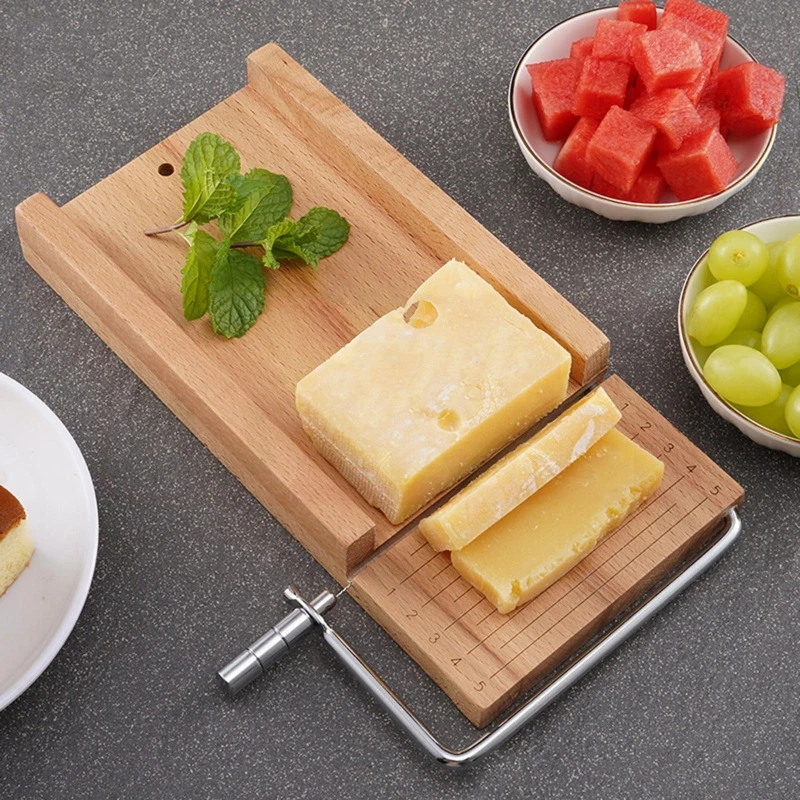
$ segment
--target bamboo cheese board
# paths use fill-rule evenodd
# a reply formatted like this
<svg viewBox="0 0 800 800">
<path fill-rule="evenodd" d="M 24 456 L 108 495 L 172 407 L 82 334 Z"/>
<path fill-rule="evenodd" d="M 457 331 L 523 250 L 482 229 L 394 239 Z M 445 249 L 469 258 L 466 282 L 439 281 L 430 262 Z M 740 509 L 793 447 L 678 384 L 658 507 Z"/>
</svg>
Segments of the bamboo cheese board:
<svg viewBox="0 0 800 800">
<path fill-rule="evenodd" d="M 456 574 L 446 554 L 433 554 L 414 524 L 395 526 L 368 504 L 315 450 L 303 432 L 294 405 L 295 383 L 385 312 L 403 305 L 416 287 L 451 257 L 461 260 L 492 284 L 509 302 L 563 345 L 572 355 L 570 395 L 573 400 L 601 379 L 607 367 L 608 340 L 592 323 L 278 47 L 271 43 L 249 56 L 247 86 L 61 208 L 40 193 L 17 207 L 17 224 L 25 258 L 275 516 L 440 685 L 474 724 L 482 727 L 552 669 L 578 651 L 594 634 L 718 531 L 726 511 L 741 502 L 742 489 L 617 377 L 604 384 L 623 412 L 622 430 L 664 461 L 667 470 L 659 494 L 602 543 L 592 555 L 535 600 L 503 618 Z M 297 217 L 315 203 L 337 208 L 352 224 L 351 241 L 316 271 L 293 267 L 269 276 L 265 313 L 244 339 L 229 342 L 215 336 L 207 322 L 189 324 L 183 319 L 179 287 L 186 244 L 177 236 L 147 238 L 141 231 L 179 216 L 181 191 L 177 167 L 190 140 L 207 129 L 223 136 L 241 153 L 244 170 L 255 165 L 288 175 L 294 188 Z M 310 619 L 317 613 L 299 600 Z"/>
</svg>

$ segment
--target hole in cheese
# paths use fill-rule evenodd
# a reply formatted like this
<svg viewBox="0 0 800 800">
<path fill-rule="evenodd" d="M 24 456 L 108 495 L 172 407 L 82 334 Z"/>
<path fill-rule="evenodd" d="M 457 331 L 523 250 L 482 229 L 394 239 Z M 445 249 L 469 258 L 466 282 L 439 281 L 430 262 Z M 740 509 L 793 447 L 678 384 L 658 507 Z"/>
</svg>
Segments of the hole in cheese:
<svg viewBox="0 0 800 800">
<path fill-rule="evenodd" d="M 454 431 L 460 426 L 460 417 L 458 413 L 451 409 L 445 409 L 438 414 L 437 419 L 438 424 L 443 430 Z"/>
<path fill-rule="evenodd" d="M 416 328 L 424 328 L 433 324 L 436 320 L 438 316 L 438 312 L 435 306 L 427 300 L 420 300 L 412 303 L 404 313 L 403 317 L 406 323 Z"/>
</svg>

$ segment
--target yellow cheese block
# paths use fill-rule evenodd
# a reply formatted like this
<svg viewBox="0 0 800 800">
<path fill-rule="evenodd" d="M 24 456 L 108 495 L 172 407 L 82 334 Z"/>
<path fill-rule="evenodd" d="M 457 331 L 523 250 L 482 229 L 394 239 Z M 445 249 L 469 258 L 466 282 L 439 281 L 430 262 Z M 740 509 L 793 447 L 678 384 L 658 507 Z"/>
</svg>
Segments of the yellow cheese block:
<svg viewBox="0 0 800 800">
<path fill-rule="evenodd" d="M 507 613 L 538 595 L 590 553 L 601 538 L 620 524 L 626 516 L 652 494 L 660 483 L 664 469 L 663 463 L 616 430 L 611 430 L 585 454 L 509 514 L 461 550 L 452 553 L 452 562 L 458 572 L 493 603 L 501 613 Z"/>
<path fill-rule="evenodd" d="M 297 384 L 296 404 L 303 426 L 317 448 L 371 504 L 380 508 L 393 524 L 405 520 L 441 491 L 453 485 L 564 400 L 571 362 L 568 352 L 505 301 L 501 295 L 463 263 L 449 261 L 418 288 L 405 307 L 387 313 Z"/>
<path fill-rule="evenodd" d="M 515 449 L 433 514 L 420 522 L 420 529 L 434 550 L 457 550 L 468 544 L 515 508 L 582 455 L 619 421 L 621 414 L 603 388 L 599 388 L 556 419 L 535 436 Z"/>
</svg>

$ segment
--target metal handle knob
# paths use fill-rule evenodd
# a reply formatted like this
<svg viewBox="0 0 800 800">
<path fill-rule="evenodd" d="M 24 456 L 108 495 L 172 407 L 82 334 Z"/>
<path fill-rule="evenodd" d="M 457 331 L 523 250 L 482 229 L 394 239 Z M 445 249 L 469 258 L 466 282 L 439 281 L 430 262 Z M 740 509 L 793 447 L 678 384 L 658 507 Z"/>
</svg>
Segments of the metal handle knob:
<svg viewBox="0 0 800 800">
<path fill-rule="evenodd" d="M 291 612 L 265 634 L 242 652 L 218 672 L 219 677 L 231 695 L 235 695 L 264 673 L 273 664 L 289 652 L 290 647 L 314 628 L 315 622 L 304 609 L 298 608 Z M 336 596 L 328 591 L 324 591 L 311 601 L 310 605 L 320 616 L 326 613 L 336 604 Z M 286 592 L 287 599 L 292 599 L 296 591 L 290 588 Z"/>
</svg>

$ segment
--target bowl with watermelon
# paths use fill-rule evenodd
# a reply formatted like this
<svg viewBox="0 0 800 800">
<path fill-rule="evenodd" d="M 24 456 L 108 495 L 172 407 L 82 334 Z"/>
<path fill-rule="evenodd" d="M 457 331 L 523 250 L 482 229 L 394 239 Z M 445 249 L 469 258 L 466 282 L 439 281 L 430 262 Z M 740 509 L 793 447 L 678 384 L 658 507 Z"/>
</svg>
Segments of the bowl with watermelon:
<svg viewBox="0 0 800 800">
<path fill-rule="evenodd" d="M 650 0 L 621 0 L 620 5 L 588 11 L 563 21 L 536 39 L 517 64 L 510 83 L 508 100 L 511 128 L 528 165 L 564 199 L 611 219 L 661 223 L 710 211 L 749 184 L 764 163 L 774 143 L 785 90 L 784 77 L 758 61 L 728 34 L 728 15 L 696 0 L 668 0 L 663 11 Z"/>
</svg>

